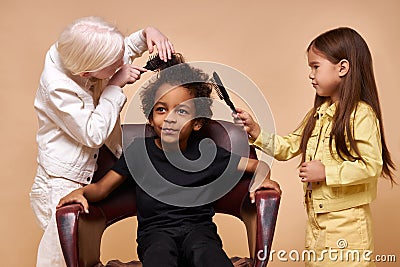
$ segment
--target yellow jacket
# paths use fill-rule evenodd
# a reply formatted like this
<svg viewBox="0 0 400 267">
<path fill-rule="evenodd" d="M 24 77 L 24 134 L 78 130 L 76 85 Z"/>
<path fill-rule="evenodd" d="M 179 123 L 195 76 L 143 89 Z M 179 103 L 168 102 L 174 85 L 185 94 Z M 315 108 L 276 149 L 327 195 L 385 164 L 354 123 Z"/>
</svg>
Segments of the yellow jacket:
<svg viewBox="0 0 400 267">
<path fill-rule="evenodd" d="M 354 127 L 354 139 L 364 161 L 358 160 L 347 160 L 343 161 L 336 153 L 334 139 L 332 150 L 333 154 L 330 153 L 329 144 L 329 137 L 332 125 L 332 119 L 335 112 L 335 104 L 329 105 L 327 102 L 320 106 L 314 116 L 318 116 L 316 125 L 307 144 L 306 153 L 306 160 L 319 160 L 325 165 L 326 179 L 324 182 L 312 183 L 314 211 L 320 213 L 341 210 L 369 203 L 375 199 L 377 191 L 377 178 L 381 176 L 383 163 L 382 158 L 381 137 L 380 133 L 379 122 L 374 112 L 370 106 L 364 102 L 360 102 L 352 115 L 353 120 L 351 122 Z M 302 153 L 300 149 L 301 136 L 304 124 L 298 130 L 286 136 L 281 136 L 263 131 L 253 143 L 258 148 L 278 160 L 288 160 Z M 307 188 L 307 184 L 303 185 L 305 191 Z M 354 150 L 349 152 L 355 155 Z M 347 142 L 348 149 L 350 147 L 348 141 Z"/>
</svg>

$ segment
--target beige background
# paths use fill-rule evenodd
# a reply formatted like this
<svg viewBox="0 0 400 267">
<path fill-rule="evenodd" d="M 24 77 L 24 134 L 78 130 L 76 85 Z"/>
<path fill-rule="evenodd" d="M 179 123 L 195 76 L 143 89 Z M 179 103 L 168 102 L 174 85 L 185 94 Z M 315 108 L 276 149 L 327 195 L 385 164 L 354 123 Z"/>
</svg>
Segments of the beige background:
<svg viewBox="0 0 400 267">
<path fill-rule="evenodd" d="M 130 0 L 112 1 L 97 0 L 83 1 L 65 1 L 43 0 L 32 1 L 2 0 L 0 4 L 0 60 L 1 88 L 0 92 L 1 136 L 1 178 L 2 190 L 0 194 L 0 256 L 1 266 L 33 266 L 41 233 L 30 209 L 28 195 L 36 170 L 36 147 L 35 138 L 37 123 L 33 102 L 46 51 L 66 25 L 76 18 L 89 15 L 98 15 L 116 23 L 124 34 L 149 25 L 157 26 L 172 39 L 177 50 L 182 52 L 190 61 L 203 60 L 219 62 L 237 69 L 249 77 L 260 87 L 271 107 L 278 133 L 286 134 L 295 128 L 313 102 L 314 91 L 307 77 L 308 73 L 305 50 L 309 42 L 320 33 L 337 26 L 350 26 L 360 32 L 368 43 L 373 55 L 376 78 L 378 84 L 388 146 L 397 165 L 400 166 L 400 130 L 398 115 L 400 44 L 400 4 L 397 0 L 377 1 L 356 0 L 318 1 L 226 1 L 204 0 L 191 4 L 186 1 L 134 1 Z M 298 158 L 287 163 L 273 163 L 273 177 L 280 182 L 284 192 L 273 246 L 274 250 L 303 250 L 305 214 L 302 204 L 302 191 L 297 175 Z M 392 189 L 387 181 L 381 180 L 377 199 L 372 206 L 375 225 L 377 254 L 394 255 L 400 260 L 400 214 L 398 206 L 400 199 L 399 185 Z M 117 224 L 107 231 L 103 240 L 102 252 L 104 261 L 114 258 L 129 260 L 136 256 L 134 219 Z M 227 216 L 217 216 L 217 221 L 228 254 L 247 256 L 247 249 L 243 227 L 238 221 Z M 280 262 L 276 259 L 268 266 L 300 266 L 292 261 Z M 136 84 L 124 89 L 130 98 L 138 88 Z M 399 266 L 394 263 L 381 263 L 377 266 Z M 147 53 L 144 58 L 136 62 L 140 65 L 147 59 Z"/>
</svg>

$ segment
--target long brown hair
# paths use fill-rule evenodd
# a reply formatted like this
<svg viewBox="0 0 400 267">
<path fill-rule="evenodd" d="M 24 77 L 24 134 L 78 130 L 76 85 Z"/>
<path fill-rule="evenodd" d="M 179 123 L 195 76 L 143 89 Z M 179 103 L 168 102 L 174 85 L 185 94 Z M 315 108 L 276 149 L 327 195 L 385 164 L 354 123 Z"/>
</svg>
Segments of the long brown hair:
<svg viewBox="0 0 400 267">
<path fill-rule="evenodd" d="M 396 170 L 385 141 L 381 110 L 379 100 L 378 93 L 373 71 L 372 58 L 369 48 L 363 38 L 354 30 L 350 28 L 342 27 L 325 32 L 320 35 L 311 42 L 307 49 L 308 53 L 312 48 L 325 56 L 328 60 L 334 64 L 338 64 L 342 59 L 347 59 L 350 65 L 348 73 L 343 77 L 338 89 L 340 96 L 333 119 L 329 142 L 331 153 L 332 151 L 332 140 L 335 139 L 335 148 L 340 158 L 352 160 L 363 160 L 362 156 L 356 145 L 353 134 L 353 130 L 351 126 L 351 114 L 357 107 L 357 105 L 361 100 L 370 105 L 378 118 L 381 136 L 383 168 L 382 175 L 387 178 L 393 183 L 395 183 L 392 170 Z M 302 159 L 303 163 L 305 160 L 306 146 L 308 141 L 315 126 L 317 118 L 314 115 L 317 110 L 324 102 L 328 101 L 329 97 L 321 97 L 316 94 L 313 108 L 306 118 L 307 122 L 303 131 L 301 143 Z M 346 137 L 349 142 L 350 150 L 346 145 Z M 349 152 L 354 151 L 355 155 Z"/>
</svg>

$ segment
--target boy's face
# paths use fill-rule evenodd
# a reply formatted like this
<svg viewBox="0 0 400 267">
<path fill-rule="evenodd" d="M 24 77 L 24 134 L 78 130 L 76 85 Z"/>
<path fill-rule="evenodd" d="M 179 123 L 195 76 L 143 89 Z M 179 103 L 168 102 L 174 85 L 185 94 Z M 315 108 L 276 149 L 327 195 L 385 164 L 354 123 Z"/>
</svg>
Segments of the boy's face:
<svg viewBox="0 0 400 267">
<path fill-rule="evenodd" d="M 201 128 L 201 124 L 196 119 L 196 110 L 192 95 L 190 94 L 189 90 L 181 86 L 178 86 L 173 88 L 167 84 L 163 84 L 157 91 L 155 95 L 155 102 L 150 122 L 156 133 L 161 139 L 156 139 L 157 146 L 165 150 L 176 149 L 178 148 L 178 143 L 181 150 L 185 150 L 187 145 L 188 139 L 193 130 L 197 131 Z"/>
</svg>

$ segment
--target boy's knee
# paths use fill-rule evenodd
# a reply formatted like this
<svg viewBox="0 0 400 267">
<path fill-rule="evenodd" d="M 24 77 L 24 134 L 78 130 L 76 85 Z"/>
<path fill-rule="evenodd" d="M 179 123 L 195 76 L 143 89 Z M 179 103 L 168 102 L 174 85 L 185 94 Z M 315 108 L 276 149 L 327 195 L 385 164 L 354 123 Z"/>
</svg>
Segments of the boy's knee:
<svg viewBox="0 0 400 267">
<path fill-rule="evenodd" d="M 155 242 L 149 246 L 143 253 L 140 257 L 139 257 L 144 266 L 164 266 L 173 267 L 177 266 L 178 260 L 178 252 L 175 244 L 173 245 L 169 242 Z"/>
<path fill-rule="evenodd" d="M 210 256 L 210 254 L 224 254 L 222 247 L 222 242 L 218 235 L 213 231 L 208 229 L 204 231 L 197 231 L 189 234 L 183 243 L 182 249 L 183 249 L 185 257 L 193 260 L 205 258 Z"/>
<path fill-rule="evenodd" d="M 176 244 L 173 238 L 169 237 L 168 235 L 160 234 L 153 234 L 143 239 L 139 242 L 138 251 L 139 257 L 141 261 L 152 261 L 150 262 L 159 261 L 163 262 L 167 259 L 172 260 L 178 257 L 178 249 Z"/>
</svg>

